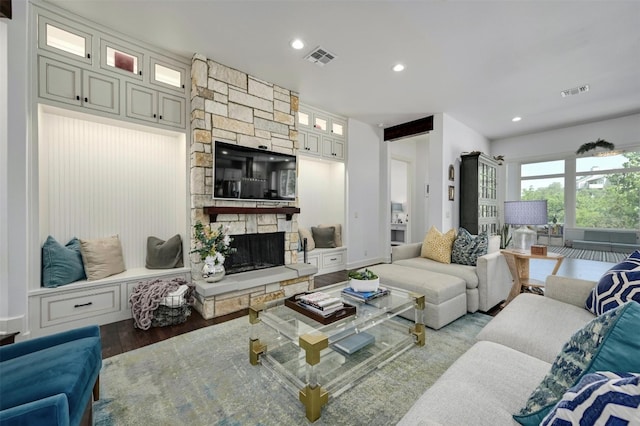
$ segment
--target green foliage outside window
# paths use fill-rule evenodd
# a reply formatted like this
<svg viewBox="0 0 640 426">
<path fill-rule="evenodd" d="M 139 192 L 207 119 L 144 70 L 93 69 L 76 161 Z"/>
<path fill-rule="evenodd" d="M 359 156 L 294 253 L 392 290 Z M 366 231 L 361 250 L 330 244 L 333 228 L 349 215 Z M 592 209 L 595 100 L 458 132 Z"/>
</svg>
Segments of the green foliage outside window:
<svg viewBox="0 0 640 426">
<path fill-rule="evenodd" d="M 628 172 L 618 173 L 610 173 L 606 171 L 594 171 L 594 175 L 602 176 L 601 182 L 603 186 L 576 188 L 576 227 L 585 228 L 640 229 L 640 151 L 621 154 L 628 160 L 622 164 L 622 169 L 632 169 Z M 522 200 L 533 200 L 546 199 L 548 203 L 549 222 L 553 223 L 554 216 L 558 223 L 564 224 L 565 220 L 564 188 L 561 182 L 553 182 L 546 187 L 538 188 L 523 188 L 521 196 Z"/>
</svg>

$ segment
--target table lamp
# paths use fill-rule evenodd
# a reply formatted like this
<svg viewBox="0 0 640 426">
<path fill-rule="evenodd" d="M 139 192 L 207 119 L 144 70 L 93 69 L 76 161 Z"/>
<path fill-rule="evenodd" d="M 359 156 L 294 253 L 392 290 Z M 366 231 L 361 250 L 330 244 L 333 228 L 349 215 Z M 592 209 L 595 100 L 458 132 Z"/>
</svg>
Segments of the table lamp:
<svg viewBox="0 0 640 426">
<path fill-rule="evenodd" d="M 519 227 L 513 232 L 513 246 L 515 250 L 528 251 L 535 242 L 537 235 L 536 231 L 529 229 L 527 225 L 546 225 L 548 222 L 547 209 L 547 200 L 535 200 L 531 201 L 504 201 L 504 221 L 507 224 Z"/>
</svg>

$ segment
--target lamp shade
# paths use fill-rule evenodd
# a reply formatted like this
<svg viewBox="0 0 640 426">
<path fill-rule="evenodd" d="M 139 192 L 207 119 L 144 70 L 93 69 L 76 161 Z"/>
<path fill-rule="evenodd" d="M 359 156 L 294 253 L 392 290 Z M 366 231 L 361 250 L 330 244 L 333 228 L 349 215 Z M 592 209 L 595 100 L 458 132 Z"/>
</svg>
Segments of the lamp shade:
<svg viewBox="0 0 640 426">
<path fill-rule="evenodd" d="M 543 225 L 548 223 L 547 208 L 547 200 L 535 200 L 531 201 L 504 201 L 504 220 L 506 224 L 513 225 Z"/>
</svg>

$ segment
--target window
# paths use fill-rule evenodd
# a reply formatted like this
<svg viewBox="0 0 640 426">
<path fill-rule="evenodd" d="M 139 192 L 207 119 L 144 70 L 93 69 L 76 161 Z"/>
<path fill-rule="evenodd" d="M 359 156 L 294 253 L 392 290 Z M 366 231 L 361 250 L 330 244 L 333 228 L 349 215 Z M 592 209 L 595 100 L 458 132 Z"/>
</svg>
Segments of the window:
<svg viewBox="0 0 640 426">
<path fill-rule="evenodd" d="M 564 196 L 565 178 L 564 174 L 565 160 L 556 160 L 552 161 L 523 164 L 521 167 L 521 200 L 547 200 L 548 216 L 549 222 L 555 224 L 563 224 L 565 221 L 565 207 Z"/>
<path fill-rule="evenodd" d="M 576 227 L 593 228 L 640 229 L 640 152 L 630 152 L 606 157 L 593 157 L 577 158 L 576 163 Z"/>
<path fill-rule="evenodd" d="M 544 199 L 548 200 L 549 223 L 565 224 L 567 211 L 572 213 L 569 225 L 581 228 L 640 229 L 640 151 L 633 151 L 605 157 L 592 156 L 572 159 L 521 164 L 521 199 L 526 200 Z M 565 204 L 565 186 L 571 192 L 575 187 L 575 203 Z M 568 170 L 572 170 L 574 161 L 576 173 L 565 174 L 565 162 L 570 163 Z"/>
</svg>

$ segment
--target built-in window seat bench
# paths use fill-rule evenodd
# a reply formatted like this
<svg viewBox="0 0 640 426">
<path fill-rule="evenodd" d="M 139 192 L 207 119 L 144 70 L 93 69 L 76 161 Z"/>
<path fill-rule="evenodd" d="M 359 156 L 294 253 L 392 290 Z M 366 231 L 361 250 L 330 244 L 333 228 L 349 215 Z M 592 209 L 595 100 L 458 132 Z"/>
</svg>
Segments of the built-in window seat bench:
<svg viewBox="0 0 640 426">
<path fill-rule="evenodd" d="M 40 288 L 29 291 L 29 327 L 31 335 L 35 337 L 54 333 L 93 324 L 101 325 L 132 318 L 129 302 L 129 296 L 136 285 L 140 282 L 158 279 L 169 280 L 175 278 L 181 278 L 191 283 L 191 272 L 189 268 L 185 267 L 166 269 L 149 269 L 142 267 L 128 269 L 123 272 L 101 279 L 90 281 L 84 280 L 54 288 Z"/>
<path fill-rule="evenodd" d="M 636 231 L 598 230 L 584 230 L 584 239 L 577 239 L 572 241 L 572 248 L 591 250 L 606 251 L 626 253 L 631 253 L 635 250 L 640 249 L 640 242 L 638 242 L 638 237 Z"/>
<path fill-rule="evenodd" d="M 306 263 L 310 264 L 317 267 L 318 271 L 317 275 L 322 275 L 327 273 L 340 271 L 346 269 L 347 247 L 342 245 L 341 247 L 331 248 L 315 248 L 312 250 L 307 252 Z M 298 252 L 298 263 L 305 263 L 304 251 Z"/>
</svg>

